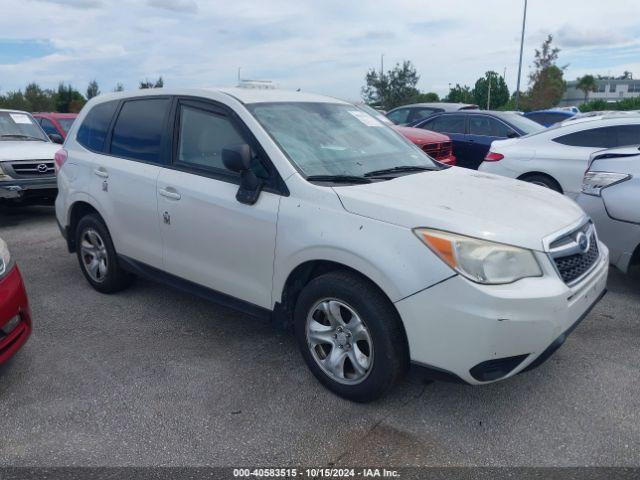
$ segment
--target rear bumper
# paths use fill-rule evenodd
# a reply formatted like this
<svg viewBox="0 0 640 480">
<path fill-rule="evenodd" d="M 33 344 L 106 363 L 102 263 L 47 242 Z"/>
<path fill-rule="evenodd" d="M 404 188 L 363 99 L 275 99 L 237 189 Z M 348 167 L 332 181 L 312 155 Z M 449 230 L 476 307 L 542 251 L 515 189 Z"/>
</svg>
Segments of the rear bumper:
<svg viewBox="0 0 640 480">
<path fill-rule="evenodd" d="M 0 364 L 4 363 L 16 353 L 24 344 L 27 340 L 32 330 L 31 314 L 26 293 L 20 273 L 16 265 L 0 282 Z M 8 333 L 4 330 L 9 323 L 17 317 L 18 323 Z"/>
<path fill-rule="evenodd" d="M 57 192 L 57 182 L 56 177 L 49 177 L 45 178 L 23 179 L 18 180 L 14 179 L 0 181 L 0 198 L 16 199 L 24 197 L 27 193 L 42 194 L 45 196 L 49 196 L 53 192 Z"/>
<path fill-rule="evenodd" d="M 555 275 L 524 279 L 509 285 L 488 286 L 475 284 L 459 276 L 455 276 L 446 281 L 401 300 L 395 304 L 402 319 L 407 334 L 412 362 L 438 372 L 440 376 L 446 376 L 472 384 L 483 384 L 510 377 L 527 369 L 534 368 L 550 357 L 602 296 L 605 290 L 608 271 L 608 252 L 606 246 L 601 245 L 601 256 L 596 266 L 586 278 L 574 287 L 569 287 Z"/>
</svg>

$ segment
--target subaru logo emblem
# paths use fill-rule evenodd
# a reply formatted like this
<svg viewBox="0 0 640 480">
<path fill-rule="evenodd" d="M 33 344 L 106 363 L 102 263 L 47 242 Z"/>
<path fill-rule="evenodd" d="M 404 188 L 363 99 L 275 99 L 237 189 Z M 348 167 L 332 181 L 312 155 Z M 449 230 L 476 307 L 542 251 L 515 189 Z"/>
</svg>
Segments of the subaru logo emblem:
<svg viewBox="0 0 640 480">
<path fill-rule="evenodd" d="M 584 232 L 579 232 L 576 238 L 577 243 L 582 253 L 586 253 L 589 250 L 590 244 L 589 238 L 587 236 Z"/>
<path fill-rule="evenodd" d="M 44 163 L 42 163 L 37 166 L 38 173 L 46 173 L 48 170 L 48 166 Z"/>
</svg>

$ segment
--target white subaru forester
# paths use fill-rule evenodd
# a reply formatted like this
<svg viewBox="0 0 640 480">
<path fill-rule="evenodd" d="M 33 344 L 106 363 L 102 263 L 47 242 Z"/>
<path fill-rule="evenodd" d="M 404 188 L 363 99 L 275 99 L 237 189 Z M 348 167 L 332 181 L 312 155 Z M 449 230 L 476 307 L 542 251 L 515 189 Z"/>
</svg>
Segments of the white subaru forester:
<svg viewBox="0 0 640 480">
<path fill-rule="evenodd" d="M 347 102 L 305 93 L 252 89 L 186 90 L 163 89 L 95 97 L 85 106 L 56 157 L 59 191 L 56 206 L 58 223 L 88 282 L 99 291 L 110 294 L 128 286 L 136 275 L 144 275 L 256 315 L 264 315 L 293 326 L 302 355 L 315 376 L 332 391 L 353 400 L 368 401 L 383 394 L 413 362 L 426 368 L 434 377 L 478 384 L 504 379 L 536 366 L 550 356 L 605 292 L 609 255 L 586 214 L 572 201 L 550 190 L 518 181 L 439 164 L 387 126 Z"/>
</svg>

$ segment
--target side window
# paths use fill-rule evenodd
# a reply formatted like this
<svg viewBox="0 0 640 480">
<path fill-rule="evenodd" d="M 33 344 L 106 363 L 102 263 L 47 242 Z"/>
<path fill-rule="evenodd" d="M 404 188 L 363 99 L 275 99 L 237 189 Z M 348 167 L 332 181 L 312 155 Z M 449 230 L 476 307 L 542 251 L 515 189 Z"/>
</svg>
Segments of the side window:
<svg viewBox="0 0 640 480">
<path fill-rule="evenodd" d="M 636 145 L 640 144 L 640 124 L 636 124 L 634 125 L 622 125 L 617 127 L 617 141 L 618 146 L 623 146 Z"/>
<path fill-rule="evenodd" d="M 83 122 L 78 130 L 76 140 L 87 149 L 99 152 L 103 151 L 108 129 L 118 104 L 118 102 L 113 101 L 99 104 L 92 108 L 85 117 Z"/>
<path fill-rule="evenodd" d="M 553 139 L 554 142 L 570 146 L 600 148 L 611 148 L 618 145 L 617 138 L 616 127 L 601 127 L 599 128 L 590 129 L 561 136 Z"/>
<path fill-rule="evenodd" d="M 493 136 L 492 129 L 492 119 L 488 117 L 482 116 L 470 116 L 469 121 L 469 134 L 474 135 L 489 136 Z"/>
<path fill-rule="evenodd" d="M 217 113 L 188 106 L 180 105 L 180 124 L 177 162 L 198 168 L 220 170 L 228 174 L 233 174 L 224 165 L 222 159 L 222 150 L 227 147 L 247 142 L 228 117 L 222 113 Z M 252 165 L 252 169 L 256 175 L 262 178 L 268 178 L 269 174 L 258 158 L 254 157 Z"/>
<path fill-rule="evenodd" d="M 165 129 L 166 119 L 170 104 L 170 98 L 151 98 L 149 99 L 137 99 L 126 101 L 123 106 L 114 125 L 110 153 L 114 155 L 154 163 L 161 163 L 161 157 L 162 141 Z"/>
<path fill-rule="evenodd" d="M 428 117 L 434 114 L 437 110 L 432 108 L 414 108 L 413 111 L 411 118 L 411 122 L 416 121 L 427 118 Z"/>
<path fill-rule="evenodd" d="M 45 118 L 39 118 L 40 122 L 43 129 L 47 135 L 54 134 L 59 134 L 59 132 L 51 121 Z"/>
<path fill-rule="evenodd" d="M 408 122 L 408 117 L 411 109 L 406 108 L 404 109 L 399 109 L 389 113 L 387 116 L 394 124 L 400 124 Z"/>
<path fill-rule="evenodd" d="M 436 118 L 433 122 L 429 122 L 429 126 L 425 125 L 423 128 L 427 128 L 434 131 L 445 133 L 452 133 L 465 134 L 465 115 L 443 115 Z"/>
</svg>

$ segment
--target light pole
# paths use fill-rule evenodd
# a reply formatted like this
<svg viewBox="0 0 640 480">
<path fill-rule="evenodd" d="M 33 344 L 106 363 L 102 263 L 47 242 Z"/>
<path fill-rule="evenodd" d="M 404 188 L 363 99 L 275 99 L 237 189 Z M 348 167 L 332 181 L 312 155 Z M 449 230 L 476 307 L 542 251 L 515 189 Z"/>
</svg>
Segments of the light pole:
<svg viewBox="0 0 640 480">
<path fill-rule="evenodd" d="M 524 39 L 525 31 L 526 18 L 527 6 L 527 0 L 524 0 L 524 9 L 522 25 L 521 41 L 520 50 L 519 63 L 517 79 L 517 83 L 515 103 L 515 109 L 518 110 L 519 108 L 520 90 L 521 70 L 522 66 L 523 48 Z"/>
</svg>

